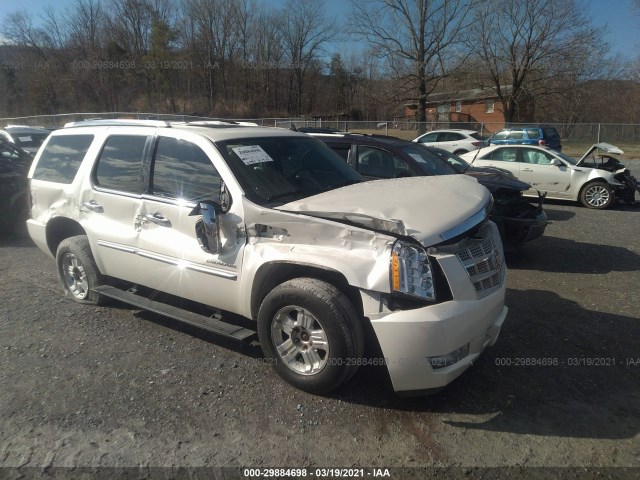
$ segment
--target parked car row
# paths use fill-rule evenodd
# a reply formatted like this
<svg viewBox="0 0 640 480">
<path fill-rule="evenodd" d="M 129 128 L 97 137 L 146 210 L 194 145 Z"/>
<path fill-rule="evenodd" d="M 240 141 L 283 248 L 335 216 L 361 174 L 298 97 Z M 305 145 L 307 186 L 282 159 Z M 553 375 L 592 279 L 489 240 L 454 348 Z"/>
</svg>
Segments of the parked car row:
<svg viewBox="0 0 640 480">
<path fill-rule="evenodd" d="M 543 198 L 540 194 L 536 206 L 522 198 L 522 192 L 529 189 L 529 185 L 496 169 L 471 167 L 459 157 L 445 150 L 414 143 L 392 137 L 355 134 L 315 134 L 311 134 L 321 140 L 337 153 L 351 166 L 367 179 L 397 178 L 401 177 L 466 174 L 473 177 L 493 194 L 494 204 L 489 217 L 498 225 L 504 245 L 511 247 L 518 246 L 543 234 L 547 224 L 547 218 L 542 208 Z"/>
</svg>

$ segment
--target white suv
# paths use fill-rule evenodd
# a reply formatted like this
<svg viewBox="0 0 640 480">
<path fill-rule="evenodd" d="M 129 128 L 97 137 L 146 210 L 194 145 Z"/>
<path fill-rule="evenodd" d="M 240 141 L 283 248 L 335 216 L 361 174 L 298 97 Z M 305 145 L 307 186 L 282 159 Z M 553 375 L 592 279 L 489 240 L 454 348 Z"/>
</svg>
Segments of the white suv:
<svg viewBox="0 0 640 480">
<path fill-rule="evenodd" d="M 436 130 L 423 134 L 412 141 L 429 146 L 437 147 L 448 151 L 457 155 L 461 155 L 470 151 L 478 149 L 485 146 L 485 141 L 478 131 L 473 130 L 454 129 L 450 130 Z"/>
<path fill-rule="evenodd" d="M 32 205 L 29 233 L 37 246 L 56 260 L 61 281 L 68 295 L 77 302 L 95 304 L 108 296 L 238 340 L 253 338 L 256 330 L 208 316 L 158 301 L 156 291 L 254 320 L 264 354 L 280 376 L 298 388 L 315 393 L 330 391 L 349 379 L 360 365 L 386 365 L 396 392 L 427 391 L 443 387 L 468 368 L 483 350 L 495 342 L 508 310 L 504 305 L 506 268 L 496 226 L 486 219 L 492 205 L 489 191 L 467 176 L 422 177 L 366 182 L 319 140 L 289 130 L 224 124 L 167 124 L 162 122 L 111 121 L 76 124 L 54 132 L 39 151 L 30 170 Z M 364 355 L 366 341 L 383 352 L 379 359 Z"/>
</svg>

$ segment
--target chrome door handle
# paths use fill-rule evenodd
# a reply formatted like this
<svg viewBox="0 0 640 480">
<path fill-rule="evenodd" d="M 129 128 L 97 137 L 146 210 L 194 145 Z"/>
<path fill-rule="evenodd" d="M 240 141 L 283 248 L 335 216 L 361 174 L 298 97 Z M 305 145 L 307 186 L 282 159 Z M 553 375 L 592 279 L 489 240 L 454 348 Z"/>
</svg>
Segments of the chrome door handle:
<svg viewBox="0 0 640 480">
<path fill-rule="evenodd" d="M 144 217 L 145 220 L 160 226 L 168 227 L 172 227 L 170 220 L 166 218 L 160 213 L 157 213 L 153 214 L 146 214 Z"/>
<path fill-rule="evenodd" d="M 97 213 L 103 213 L 104 209 L 102 205 L 98 203 L 94 200 L 90 200 L 90 201 L 85 202 L 81 205 L 86 208 L 88 208 L 87 209 Z"/>
</svg>

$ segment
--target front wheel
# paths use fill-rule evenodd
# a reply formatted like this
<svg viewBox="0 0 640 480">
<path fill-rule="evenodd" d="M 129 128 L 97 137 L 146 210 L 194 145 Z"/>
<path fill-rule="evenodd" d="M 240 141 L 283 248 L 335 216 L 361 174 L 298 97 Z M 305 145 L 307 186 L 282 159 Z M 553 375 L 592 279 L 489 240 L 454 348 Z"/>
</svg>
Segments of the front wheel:
<svg viewBox="0 0 640 480">
<path fill-rule="evenodd" d="M 102 297 L 92 289 L 103 284 L 103 279 L 95 263 L 87 237 L 83 235 L 78 236 L 70 237 L 61 242 L 57 250 L 56 258 L 59 275 L 64 287 L 66 295 L 70 296 L 73 300 L 79 303 L 96 305 L 100 303 Z"/>
<path fill-rule="evenodd" d="M 322 394 L 337 388 L 353 376 L 363 356 L 364 344 L 362 327 L 355 309 L 344 293 L 328 283 L 313 278 L 298 278 L 286 282 L 273 289 L 262 302 L 258 315 L 258 335 L 264 355 L 283 379 L 297 388 L 315 394 Z"/>
<path fill-rule="evenodd" d="M 614 196 L 612 188 L 605 182 L 594 182 L 584 186 L 580 194 L 580 198 L 581 202 L 585 207 L 595 209 L 607 209 L 613 202 L 615 197 Z"/>
</svg>

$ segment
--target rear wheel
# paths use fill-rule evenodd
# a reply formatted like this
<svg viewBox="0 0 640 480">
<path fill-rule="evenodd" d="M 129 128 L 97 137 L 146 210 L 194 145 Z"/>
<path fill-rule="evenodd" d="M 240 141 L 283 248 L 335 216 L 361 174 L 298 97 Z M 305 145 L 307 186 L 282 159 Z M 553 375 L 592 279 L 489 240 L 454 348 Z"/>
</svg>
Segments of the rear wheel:
<svg viewBox="0 0 640 480">
<path fill-rule="evenodd" d="M 104 283 L 101 275 L 95 263 L 87 237 L 83 235 L 70 237 L 62 241 L 58 247 L 56 256 L 58 272 L 67 296 L 70 296 L 75 302 L 86 304 L 99 304 L 101 300 L 101 296 L 92 290 Z"/>
<path fill-rule="evenodd" d="M 344 293 L 328 283 L 313 278 L 298 278 L 286 282 L 273 289 L 264 299 L 258 313 L 258 333 L 263 353 L 281 377 L 296 388 L 315 394 L 326 393 L 338 387 L 351 378 L 357 369 L 363 354 L 364 346 L 362 327 L 355 309 Z"/>
<path fill-rule="evenodd" d="M 614 199 L 613 189 L 605 182 L 594 182 L 587 185 L 581 190 L 580 197 L 581 202 L 585 207 L 595 209 L 606 209 L 613 203 Z"/>
</svg>

